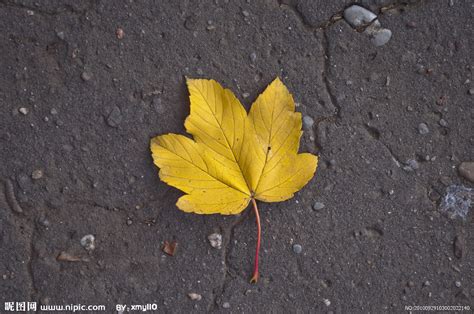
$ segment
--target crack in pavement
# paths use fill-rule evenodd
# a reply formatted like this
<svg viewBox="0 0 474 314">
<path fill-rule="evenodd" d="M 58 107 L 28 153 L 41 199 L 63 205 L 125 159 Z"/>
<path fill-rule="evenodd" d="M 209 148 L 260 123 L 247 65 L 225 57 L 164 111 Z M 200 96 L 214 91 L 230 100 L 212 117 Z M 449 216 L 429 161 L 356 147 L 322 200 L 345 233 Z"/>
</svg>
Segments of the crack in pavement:
<svg viewBox="0 0 474 314">
<path fill-rule="evenodd" d="M 220 297 L 225 293 L 227 287 L 228 279 L 228 274 L 232 276 L 234 275 L 230 273 L 231 269 L 236 275 L 237 271 L 233 269 L 230 265 L 229 256 L 233 248 L 234 229 L 249 217 L 250 210 L 247 210 L 242 216 L 234 221 L 230 227 L 225 229 L 221 228 L 223 235 L 226 240 L 223 244 L 222 253 L 222 259 L 224 270 L 222 278 L 218 288 L 217 287 L 218 292 L 213 292 L 212 298 L 207 307 L 207 311 L 210 312 L 215 310 L 217 306 L 217 302 Z M 212 289 L 215 291 L 216 289 Z"/>
<path fill-rule="evenodd" d="M 369 137 L 373 139 L 377 142 L 381 144 L 391 156 L 396 166 L 400 168 L 402 164 L 404 164 L 387 144 L 385 143 L 376 136 L 374 136 L 373 132 L 371 132 L 368 126 L 364 125 L 363 126 L 362 128 L 359 128 L 365 132 L 365 133 L 369 135 Z"/>
<path fill-rule="evenodd" d="M 34 234 L 34 228 L 33 226 L 29 236 L 30 237 L 29 254 L 29 258 L 27 264 L 27 269 L 29 277 L 31 282 L 31 286 L 30 299 L 31 301 L 36 300 L 36 298 L 38 294 L 38 290 L 36 285 L 34 273 L 33 269 L 34 255 L 35 250 L 34 249 L 34 239 L 35 241 Z"/>
<path fill-rule="evenodd" d="M 10 179 L 4 179 L 4 184 L 5 192 L 4 190 L 6 200 L 11 209 L 14 213 L 20 214 L 24 213 L 22 208 L 19 204 L 16 198 L 14 189 L 13 184 Z"/>
<path fill-rule="evenodd" d="M 329 37 L 325 29 L 323 32 L 323 39 L 324 57 L 323 55 L 324 61 L 324 65 L 322 75 L 324 84 L 326 89 L 326 93 L 327 93 L 332 104 L 335 109 L 334 117 L 336 121 L 341 118 L 341 107 L 337 100 L 337 97 L 333 93 L 331 88 L 331 84 L 329 80 L 330 64 L 330 60 L 331 56 L 329 46 Z"/>
<path fill-rule="evenodd" d="M 316 26 L 307 21 L 305 17 L 292 0 L 276 0 L 280 8 L 286 8 L 291 11 L 305 30 L 312 33 L 318 40 L 317 32 L 322 30 L 322 45 L 324 50 L 323 63 L 322 80 L 325 86 L 325 90 L 335 111 L 333 115 L 328 117 L 322 117 L 316 120 L 312 129 L 314 139 L 313 143 L 316 150 L 319 151 L 323 148 L 320 141 L 320 136 L 318 131 L 320 122 L 328 121 L 337 124 L 341 118 L 341 106 L 332 90 L 329 77 L 330 71 L 330 63 L 331 55 L 329 45 L 330 40 L 327 29 L 337 22 L 344 19 L 344 13 L 345 9 L 353 5 L 358 5 L 364 7 L 359 3 L 352 3 L 345 5 L 342 9 L 335 13 L 327 20 Z M 355 28 L 356 32 L 362 32 L 376 21 L 382 15 L 393 10 L 401 10 L 406 8 L 419 6 L 425 2 L 425 0 L 419 0 L 412 2 L 393 2 L 380 7 L 376 13 L 377 17 L 368 23 Z M 393 152 L 389 146 L 371 134 L 370 130 L 364 129 L 372 137 L 381 143 L 390 154 L 398 167 L 402 164 L 397 156 Z"/>
<path fill-rule="evenodd" d="M 331 116 L 317 118 L 313 126 L 314 142 L 313 140 L 314 148 L 318 151 L 322 150 L 322 146 L 319 140 L 320 137 L 318 132 L 319 124 L 324 121 L 329 121 L 335 123 L 341 118 L 341 107 L 332 91 L 329 79 L 330 61 L 329 38 L 327 34 L 326 29 L 333 25 L 335 23 L 343 18 L 343 12 L 347 6 L 343 9 L 332 15 L 329 19 L 318 26 L 314 26 L 309 23 L 295 5 L 291 3 L 284 3 L 284 0 L 278 0 L 279 6 L 286 8 L 293 12 L 295 16 L 306 31 L 312 32 L 313 36 L 317 37 L 317 31 L 323 31 L 322 44 L 324 50 L 323 63 L 322 80 L 325 86 L 325 90 L 333 108 L 335 108 L 335 113 Z"/>
<path fill-rule="evenodd" d="M 392 10 L 403 9 L 408 8 L 412 8 L 423 5 L 428 1 L 426 0 L 417 0 L 415 1 L 399 1 L 401 2 L 396 1 L 385 5 L 380 7 L 377 12 L 376 12 L 378 16 L 382 15 Z"/>
<path fill-rule="evenodd" d="M 340 10 L 331 15 L 331 17 L 323 22 L 316 26 L 312 25 L 305 17 L 292 0 L 277 0 L 279 7 L 283 8 L 287 8 L 294 13 L 297 18 L 305 29 L 309 31 L 321 30 L 325 30 L 330 27 L 337 22 L 344 19 L 344 11 L 349 7 L 353 5 L 357 5 L 365 8 L 365 6 L 360 3 L 355 2 L 347 4 Z M 392 10 L 401 10 L 406 8 L 415 7 L 425 3 L 427 0 L 418 0 L 413 2 L 409 1 L 396 1 L 385 5 L 378 8 L 376 12 L 372 12 L 378 16 L 374 20 L 366 24 L 360 26 L 355 29 L 359 32 L 362 32 L 376 20 L 387 12 L 389 12 Z"/>
<path fill-rule="evenodd" d="M 339 11 L 334 14 L 327 20 L 321 23 L 320 25 L 316 26 L 311 25 L 300 11 L 295 4 L 290 1 L 286 2 L 283 0 L 277 0 L 279 7 L 287 8 L 294 13 L 297 18 L 305 29 L 309 31 L 323 30 L 329 27 L 339 20 L 343 19 L 343 12 L 347 6 L 343 9 Z"/>
<path fill-rule="evenodd" d="M 4 188 L 3 192 L 4 196 L 4 200 L 14 214 L 17 214 L 11 216 L 13 228 L 17 228 L 17 232 L 22 229 L 24 231 L 19 233 L 24 236 L 28 241 L 28 244 L 24 246 L 28 254 L 26 265 L 26 272 L 28 276 L 30 284 L 30 301 L 35 300 L 38 291 L 36 284 L 33 270 L 34 252 L 34 219 L 25 215 L 25 212 L 18 202 L 16 198 L 13 184 L 11 180 L 7 178 L 5 179 L 0 178 L 0 182 L 4 181 Z M 22 226 L 24 224 L 17 221 L 25 222 L 26 228 Z M 33 212 L 29 211 L 27 212 L 31 213 Z"/>
<path fill-rule="evenodd" d="M 323 70 L 321 74 L 326 93 L 329 100 L 331 104 L 334 109 L 333 115 L 320 117 L 316 119 L 312 129 L 313 133 L 314 141 L 313 141 L 315 149 L 319 151 L 323 148 L 320 140 L 319 126 L 321 122 L 328 122 L 332 123 L 337 124 L 341 118 L 341 106 L 338 101 L 336 96 L 333 92 L 331 87 L 331 83 L 329 79 L 330 65 L 330 58 L 329 39 L 326 30 L 323 30 L 322 43 L 323 48 L 324 52 L 323 59 Z M 316 36 L 317 32 L 313 32 L 314 36 Z"/>
</svg>

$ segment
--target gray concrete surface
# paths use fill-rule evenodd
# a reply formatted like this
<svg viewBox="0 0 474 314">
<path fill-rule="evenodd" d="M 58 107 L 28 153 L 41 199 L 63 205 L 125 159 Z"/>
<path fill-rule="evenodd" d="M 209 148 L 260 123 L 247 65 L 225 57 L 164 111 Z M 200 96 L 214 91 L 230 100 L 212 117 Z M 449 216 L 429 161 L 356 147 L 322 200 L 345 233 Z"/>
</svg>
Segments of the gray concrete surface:
<svg viewBox="0 0 474 314">
<path fill-rule="evenodd" d="M 361 1 L 393 35 L 388 43 L 376 48 L 362 29 L 353 29 L 341 16 L 349 1 L 204 1 L 56 1 L 0 0 L 0 177 L 2 181 L 0 199 L 1 304 L 12 301 L 34 301 L 40 304 L 105 304 L 108 312 L 114 312 L 116 304 L 156 304 L 160 312 L 246 312 L 399 313 L 414 305 L 474 305 L 473 213 L 452 219 L 439 209 L 448 186 L 461 185 L 471 189 L 474 183 L 457 173 L 460 163 L 474 161 L 473 3 L 467 0 L 407 1 Z M 256 232 L 254 218 L 248 210 L 241 217 L 201 216 L 182 213 L 174 206 L 180 192 L 160 182 L 149 152 L 150 137 L 169 132 L 184 133 L 183 122 L 189 111 L 184 76 L 212 78 L 233 90 L 247 108 L 268 83 L 278 75 L 290 89 L 303 115 L 312 117 L 316 123 L 304 132 L 301 150 L 319 154 L 321 163 L 314 179 L 288 202 L 260 205 L 263 227 L 260 283 L 250 284 Z M 223 234 L 222 250 L 210 246 L 207 236 L 215 232 Z M 90 234 L 95 236 L 95 249 L 87 251 L 81 245 L 81 237 Z M 161 252 L 165 240 L 179 243 L 174 257 Z M 80 260 L 75 262 L 57 260 L 62 251 Z M 202 300 L 190 300 L 189 293 L 200 294 Z M 302 252 L 296 255 L 292 245 L 301 244 Z"/>
</svg>

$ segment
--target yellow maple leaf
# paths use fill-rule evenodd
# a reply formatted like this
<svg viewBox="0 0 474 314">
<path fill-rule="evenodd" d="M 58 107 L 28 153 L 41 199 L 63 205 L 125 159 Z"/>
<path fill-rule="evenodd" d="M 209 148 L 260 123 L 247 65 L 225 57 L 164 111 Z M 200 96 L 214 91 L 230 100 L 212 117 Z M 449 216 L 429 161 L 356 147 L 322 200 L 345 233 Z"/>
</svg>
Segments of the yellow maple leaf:
<svg viewBox="0 0 474 314">
<path fill-rule="evenodd" d="M 298 154 L 299 144 L 302 131 L 301 113 L 296 112 L 293 98 L 280 79 L 276 78 L 257 99 L 252 106 L 248 116 L 244 107 L 230 90 L 225 89 L 214 80 L 196 79 L 186 79 L 190 95 L 190 113 L 185 122 L 186 131 L 193 136 L 193 140 L 183 135 L 169 134 L 158 136 L 152 139 L 150 144 L 154 163 L 160 168 L 159 176 L 162 181 L 187 193 L 178 199 L 177 207 L 183 211 L 201 214 L 220 214 L 227 215 L 240 213 L 252 202 L 257 222 L 258 233 L 253 277 L 251 281 L 256 282 L 258 278 L 258 256 L 260 245 L 261 226 L 256 200 L 267 202 L 277 202 L 288 200 L 312 178 L 315 172 L 318 160 L 317 156 L 307 153 Z"/>
</svg>

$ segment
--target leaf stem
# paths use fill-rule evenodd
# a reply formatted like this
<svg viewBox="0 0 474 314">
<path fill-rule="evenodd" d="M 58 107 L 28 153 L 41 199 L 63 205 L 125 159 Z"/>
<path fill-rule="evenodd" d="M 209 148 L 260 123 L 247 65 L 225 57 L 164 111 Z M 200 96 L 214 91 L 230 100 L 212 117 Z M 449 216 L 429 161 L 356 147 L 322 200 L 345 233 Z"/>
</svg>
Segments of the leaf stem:
<svg viewBox="0 0 474 314">
<path fill-rule="evenodd" d="M 261 228 L 260 217 L 258 209 L 256 202 L 254 198 L 252 198 L 253 209 L 256 217 L 257 229 L 257 240 L 255 257 L 254 264 L 254 268 L 253 275 L 250 281 L 252 283 L 257 283 L 259 276 L 258 264 L 259 260 L 259 254 L 261 238 Z"/>
</svg>

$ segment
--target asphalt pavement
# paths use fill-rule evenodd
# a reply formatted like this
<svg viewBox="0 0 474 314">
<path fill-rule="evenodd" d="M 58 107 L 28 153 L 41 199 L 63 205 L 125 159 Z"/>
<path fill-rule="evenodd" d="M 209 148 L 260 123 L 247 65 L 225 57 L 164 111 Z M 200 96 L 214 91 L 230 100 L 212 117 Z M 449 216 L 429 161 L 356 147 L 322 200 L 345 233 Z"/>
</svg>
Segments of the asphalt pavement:
<svg viewBox="0 0 474 314">
<path fill-rule="evenodd" d="M 275 0 L 250 1 L 148 1 L 0 0 L 0 313 L 17 306 L 78 305 L 104 305 L 107 313 L 117 312 L 119 304 L 132 312 L 142 305 L 150 312 L 173 313 L 209 312 L 256 313 L 374 313 L 415 311 L 417 306 L 458 306 L 454 308 L 430 308 L 437 311 L 474 308 L 474 219 L 471 204 L 474 200 L 474 78 L 473 72 L 474 2 L 467 0 L 398 1 L 380 0 L 345 1 Z M 300 151 L 318 154 L 320 162 L 314 179 L 290 200 L 279 203 L 259 203 L 262 222 L 261 278 L 257 284 L 250 284 L 257 229 L 250 207 L 240 216 L 185 214 L 174 206 L 181 192 L 160 181 L 149 150 L 150 138 L 164 133 L 185 133 L 183 123 L 190 110 L 185 78 L 213 78 L 234 92 L 247 109 L 273 79 L 279 76 L 294 97 L 304 122 Z M 177 244 L 173 257 L 162 251 L 165 242 Z"/>
</svg>

